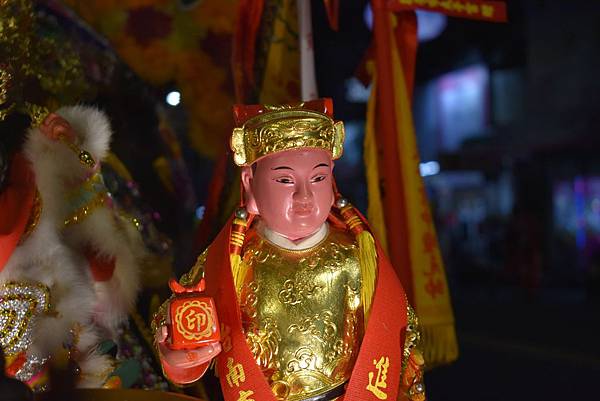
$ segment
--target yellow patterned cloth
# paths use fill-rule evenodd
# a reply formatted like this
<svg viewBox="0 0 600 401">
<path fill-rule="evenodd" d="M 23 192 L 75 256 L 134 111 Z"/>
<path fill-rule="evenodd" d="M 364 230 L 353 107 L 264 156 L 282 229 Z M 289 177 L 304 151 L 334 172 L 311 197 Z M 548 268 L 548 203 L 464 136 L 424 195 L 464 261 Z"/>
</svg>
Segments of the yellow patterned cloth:
<svg viewBox="0 0 600 401">
<path fill-rule="evenodd" d="M 240 295 L 242 318 L 248 344 L 271 387 L 278 398 L 292 401 L 299 400 L 323 393 L 345 382 L 350 377 L 358 351 L 363 328 L 360 296 L 361 280 L 357 246 L 352 235 L 346 231 L 331 227 L 326 237 L 315 246 L 302 250 L 290 250 L 282 248 L 257 235 L 248 240 L 243 262 L 248 268 L 245 282 Z"/>
</svg>

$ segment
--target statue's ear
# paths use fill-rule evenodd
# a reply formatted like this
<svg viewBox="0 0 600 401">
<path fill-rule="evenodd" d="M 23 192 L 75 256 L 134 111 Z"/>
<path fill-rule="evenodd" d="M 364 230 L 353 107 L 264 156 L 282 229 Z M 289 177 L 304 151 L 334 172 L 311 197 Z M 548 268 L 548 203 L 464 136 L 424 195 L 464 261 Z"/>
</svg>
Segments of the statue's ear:
<svg viewBox="0 0 600 401">
<path fill-rule="evenodd" d="M 242 166 L 241 177 L 242 184 L 244 191 L 245 207 L 248 212 L 255 215 L 259 215 L 259 213 L 254 195 L 252 188 L 253 171 L 251 166 Z"/>
<path fill-rule="evenodd" d="M 42 122 L 39 127 L 40 131 L 47 137 L 52 140 L 56 141 L 63 138 L 69 141 L 73 141 L 76 139 L 77 135 L 68 121 L 59 115 L 54 113 L 49 113 Z"/>
</svg>

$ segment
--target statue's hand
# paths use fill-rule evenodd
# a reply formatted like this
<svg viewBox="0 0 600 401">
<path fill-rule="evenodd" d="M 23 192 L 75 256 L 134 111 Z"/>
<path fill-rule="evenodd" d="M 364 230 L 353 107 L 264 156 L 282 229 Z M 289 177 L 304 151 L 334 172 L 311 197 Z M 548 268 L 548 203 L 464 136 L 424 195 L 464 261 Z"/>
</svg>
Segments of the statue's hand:
<svg viewBox="0 0 600 401">
<path fill-rule="evenodd" d="M 203 345 L 195 349 L 183 350 L 175 350 L 168 347 L 168 331 L 166 326 L 161 326 L 156 332 L 155 339 L 162 361 L 167 363 L 170 367 L 175 368 L 183 369 L 196 367 L 209 362 L 221 352 L 221 345 L 219 341 Z"/>
</svg>

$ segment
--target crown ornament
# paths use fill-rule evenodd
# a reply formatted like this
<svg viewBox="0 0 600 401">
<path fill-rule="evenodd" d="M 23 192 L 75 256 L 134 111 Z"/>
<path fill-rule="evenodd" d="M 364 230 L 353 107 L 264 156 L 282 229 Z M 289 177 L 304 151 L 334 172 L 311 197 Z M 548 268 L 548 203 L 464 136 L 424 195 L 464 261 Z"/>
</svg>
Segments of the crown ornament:
<svg viewBox="0 0 600 401">
<path fill-rule="evenodd" d="M 332 118 L 331 99 L 320 100 L 292 105 L 235 106 L 234 111 L 236 122 L 242 127 L 234 128 L 231 140 L 231 148 L 233 152 L 235 164 L 239 166 L 248 166 L 265 156 L 286 150 L 306 148 L 322 149 L 328 151 L 334 160 L 340 158 L 343 152 L 343 143 L 345 135 L 343 123 Z"/>
</svg>

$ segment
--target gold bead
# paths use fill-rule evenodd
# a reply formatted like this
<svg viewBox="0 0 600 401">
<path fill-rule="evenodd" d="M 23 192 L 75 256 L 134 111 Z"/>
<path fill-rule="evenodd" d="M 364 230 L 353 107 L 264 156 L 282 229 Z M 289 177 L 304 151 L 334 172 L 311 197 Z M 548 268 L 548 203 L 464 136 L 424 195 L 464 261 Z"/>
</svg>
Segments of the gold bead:
<svg viewBox="0 0 600 401">
<path fill-rule="evenodd" d="M 95 162 L 92 156 L 88 151 L 82 150 L 81 150 L 79 154 L 79 160 L 80 160 L 82 164 L 86 165 L 89 167 L 94 167 L 95 163 Z"/>
</svg>

